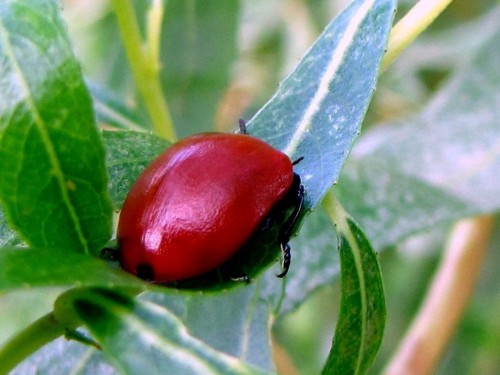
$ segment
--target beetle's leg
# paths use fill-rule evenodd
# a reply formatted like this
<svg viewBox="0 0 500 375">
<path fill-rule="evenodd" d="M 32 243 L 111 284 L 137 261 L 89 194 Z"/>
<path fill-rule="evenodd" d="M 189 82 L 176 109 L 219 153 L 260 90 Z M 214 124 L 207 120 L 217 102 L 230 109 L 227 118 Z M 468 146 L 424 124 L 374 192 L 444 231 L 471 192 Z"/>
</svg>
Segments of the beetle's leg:
<svg viewBox="0 0 500 375">
<path fill-rule="evenodd" d="M 296 226 L 303 206 L 304 200 L 304 189 L 303 185 L 299 185 L 297 192 L 296 201 L 295 206 L 293 211 L 290 215 L 280 231 L 279 238 L 280 243 L 289 243 L 290 237 Z"/>
<path fill-rule="evenodd" d="M 281 278 L 283 278 L 288 272 L 291 262 L 291 251 L 290 246 L 286 243 L 281 243 L 280 246 L 283 254 L 282 271 L 281 273 L 276 275 L 276 277 Z"/>
<path fill-rule="evenodd" d="M 291 263 L 291 254 L 290 247 L 288 243 L 292 234 L 296 227 L 303 206 L 304 200 L 305 191 L 303 185 L 300 184 L 300 177 L 296 174 L 294 174 L 294 186 L 298 185 L 296 192 L 295 203 L 295 207 L 291 214 L 283 225 L 280 231 L 278 238 L 283 255 L 283 265 L 282 263 L 283 271 L 279 274 L 275 276 L 280 278 L 284 277 L 287 273 Z"/>
</svg>

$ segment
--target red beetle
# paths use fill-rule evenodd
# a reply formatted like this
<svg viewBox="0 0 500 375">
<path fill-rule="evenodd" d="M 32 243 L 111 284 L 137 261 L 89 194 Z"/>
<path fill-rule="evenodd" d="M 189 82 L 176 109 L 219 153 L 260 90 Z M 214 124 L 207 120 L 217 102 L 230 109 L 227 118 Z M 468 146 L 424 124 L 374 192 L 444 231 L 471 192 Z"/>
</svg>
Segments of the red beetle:
<svg viewBox="0 0 500 375">
<path fill-rule="evenodd" d="M 156 282 L 166 283 L 200 276 L 219 267 L 237 253 L 257 230 L 261 228 L 274 207 L 286 197 L 292 197 L 294 209 L 281 228 L 278 237 L 283 254 L 283 271 L 278 277 L 286 276 L 290 263 L 290 250 L 288 242 L 295 226 L 304 200 L 304 189 L 300 183 L 300 177 L 293 172 L 293 164 L 288 156 L 259 139 L 245 134 L 204 133 L 188 137 L 174 144 L 150 164 L 139 177 L 126 198 L 120 216 L 117 236 L 120 249 L 120 263 L 125 270 L 142 278 Z M 241 131 L 245 133 L 245 125 L 241 123 Z"/>
</svg>

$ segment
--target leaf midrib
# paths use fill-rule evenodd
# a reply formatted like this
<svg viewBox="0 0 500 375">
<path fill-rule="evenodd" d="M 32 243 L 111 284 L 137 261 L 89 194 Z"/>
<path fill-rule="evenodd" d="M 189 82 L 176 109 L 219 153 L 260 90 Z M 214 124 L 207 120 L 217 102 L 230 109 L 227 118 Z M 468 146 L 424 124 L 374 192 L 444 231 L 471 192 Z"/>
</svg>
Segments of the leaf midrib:
<svg viewBox="0 0 500 375">
<path fill-rule="evenodd" d="M 329 86 L 334 79 L 343 61 L 347 51 L 352 45 L 351 43 L 359 27 L 373 6 L 375 0 L 367 1 L 359 8 L 346 29 L 337 47 L 333 51 L 332 57 L 321 78 L 318 87 L 313 96 L 302 118 L 298 124 L 297 129 L 288 143 L 284 148 L 284 153 L 288 155 L 293 155 L 298 146 L 303 135 L 308 132 L 315 114 L 322 108 L 322 104 L 329 92 Z"/>
</svg>

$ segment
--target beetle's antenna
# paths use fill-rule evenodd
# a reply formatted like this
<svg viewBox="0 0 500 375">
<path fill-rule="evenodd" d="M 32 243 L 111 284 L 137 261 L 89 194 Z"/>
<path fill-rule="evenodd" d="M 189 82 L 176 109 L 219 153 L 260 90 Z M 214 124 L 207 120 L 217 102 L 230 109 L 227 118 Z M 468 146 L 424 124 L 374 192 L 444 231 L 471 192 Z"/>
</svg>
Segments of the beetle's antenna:
<svg viewBox="0 0 500 375">
<path fill-rule="evenodd" d="M 245 120 L 241 119 L 239 119 L 239 124 L 240 134 L 247 134 L 247 131 L 246 124 Z"/>
</svg>

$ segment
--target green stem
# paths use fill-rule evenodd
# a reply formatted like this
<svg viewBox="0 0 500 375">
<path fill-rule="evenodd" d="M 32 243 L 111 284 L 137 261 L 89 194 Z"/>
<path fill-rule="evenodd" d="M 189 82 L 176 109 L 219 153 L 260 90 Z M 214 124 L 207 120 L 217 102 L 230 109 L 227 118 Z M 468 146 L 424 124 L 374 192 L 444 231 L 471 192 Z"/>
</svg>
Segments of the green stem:
<svg viewBox="0 0 500 375">
<path fill-rule="evenodd" d="M 112 4 L 117 17 L 119 26 L 126 52 L 138 90 L 144 101 L 147 110 L 152 121 L 155 133 L 165 138 L 171 142 L 176 141 L 176 135 L 172 120 L 160 82 L 160 65 L 158 55 L 162 17 L 163 13 L 163 7 L 161 1 L 154 1 L 148 17 L 148 21 L 154 24 L 148 25 L 147 43 L 143 45 L 142 39 L 132 2 L 131 0 L 112 0 Z"/>
<path fill-rule="evenodd" d="M 51 312 L 36 321 L 17 334 L 0 349 L 0 375 L 7 374 L 26 358 L 42 347 L 65 333 L 68 328 L 67 324 L 58 321 Z"/>
<path fill-rule="evenodd" d="M 42 347 L 57 338 L 64 335 L 69 339 L 74 339 L 81 343 L 88 344 L 99 347 L 91 338 L 86 338 L 77 332 L 74 332 L 82 323 L 74 307 L 74 303 L 75 299 L 79 299 L 86 298 L 91 300 L 99 297 L 100 288 L 85 287 L 71 289 L 58 296 L 55 302 L 53 311 L 42 317 L 11 338 L 4 346 L 0 348 L 0 375 L 7 374 L 25 359 Z M 120 292 L 127 294 L 129 296 L 136 296 L 145 289 L 137 287 L 130 287 L 128 288 L 119 288 Z"/>
<path fill-rule="evenodd" d="M 387 51 L 381 63 L 380 72 L 383 72 L 424 30 L 428 28 L 439 15 L 445 10 L 452 0 L 420 0 L 392 29 L 389 39 Z"/>
</svg>

